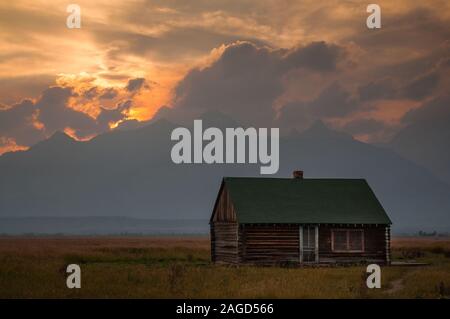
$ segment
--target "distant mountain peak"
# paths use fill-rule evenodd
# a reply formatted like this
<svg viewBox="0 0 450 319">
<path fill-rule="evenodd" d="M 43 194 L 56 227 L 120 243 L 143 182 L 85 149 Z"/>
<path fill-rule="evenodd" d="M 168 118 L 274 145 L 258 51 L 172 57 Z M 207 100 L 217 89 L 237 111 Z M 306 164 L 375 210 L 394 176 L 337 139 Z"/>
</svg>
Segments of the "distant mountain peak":
<svg viewBox="0 0 450 319">
<path fill-rule="evenodd" d="M 49 148 L 56 149 L 59 147 L 66 145 L 69 145 L 73 143 L 76 143 L 77 141 L 65 133 L 61 131 L 56 131 L 56 132 L 52 134 L 49 138 L 38 143 L 30 148 L 30 150 L 41 149 L 45 148 L 45 149 Z"/>
<path fill-rule="evenodd" d="M 328 127 L 322 120 L 318 119 L 310 126 L 308 130 L 315 131 L 331 131 Z"/>
<path fill-rule="evenodd" d="M 322 120 L 316 120 L 311 126 L 304 131 L 304 134 L 313 135 L 328 135 L 332 134 L 337 133 L 332 130 L 327 126 L 326 126 Z"/>
<path fill-rule="evenodd" d="M 126 120 L 120 123 L 119 124 L 113 131 L 115 130 L 122 131 L 127 131 L 137 129 L 146 125 L 147 123 L 144 121 L 139 121 L 136 119 L 129 119 L 131 120 Z"/>
<path fill-rule="evenodd" d="M 236 127 L 240 126 L 233 118 L 228 115 L 217 110 L 208 110 L 200 115 L 199 118 L 204 122 L 206 126 L 214 127 L 218 127 L 222 128 L 227 127 Z"/>
<path fill-rule="evenodd" d="M 354 139 L 351 135 L 331 129 L 321 120 L 317 120 L 308 128 L 300 135 L 312 138 L 337 138 Z"/>
<path fill-rule="evenodd" d="M 50 138 L 46 139 L 49 141 L 51 140 L 54 141 L 74 141 L 74 139 L 64 132 L 60 131 L 57 131 L 51 135 Z"/>
<path fill-rule="evenodd" d="M 232 118 L 222 112 L 217 110 L 208 110 L 204 112 L 203 112 L 200 117 L 203 118 L 223 118 L 230 119 Z"/>
<path fill-rule="evenodd" d="M 141 123 L 145 124 L 139 128 L 138 129 L 138 130 L 145 131 L 149 130 L 168 129 L 173 127 L 174 125 L 173 123 L 165 118 L 161 117 L 156 119 L 144 122 Z"/>
</svg>

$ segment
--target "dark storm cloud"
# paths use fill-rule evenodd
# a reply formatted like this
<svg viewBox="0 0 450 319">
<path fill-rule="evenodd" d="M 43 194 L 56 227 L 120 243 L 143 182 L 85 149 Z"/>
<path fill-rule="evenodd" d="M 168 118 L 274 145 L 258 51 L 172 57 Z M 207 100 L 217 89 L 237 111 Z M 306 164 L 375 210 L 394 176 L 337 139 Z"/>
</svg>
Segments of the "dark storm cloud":
<svg viewBox="0 0 450 319">
<path fill-rule="evenodd" d="M 235 117 L 246 124 L 255 123 L 266 123 L 272 119 L 274 115 L 272 104 L 275 98 L 282 93 L 282 85 L 280 79 L 282 72 L 280 65 L 280 54 L 264 47 L 259 48 L 250 43 L 246 42 L 233 45 L 227 48 L 221 57 L 211 66 L 202 70 L 197 69 L 193 70 L 176 86 L 177 108 L 190 108 L 207 110 L 214 109 Z"/>
<path fill-rule="evenodd" d="M 103 72 L 98 74 L 98 76 L 101 78 L 109 80 L 120 80 L 124 81 L 128 79 L 129 79 L 129 75 L 125 74 L 120 74 L 108 72 Z"/>
<path fill-rule="evenodd" d="M 444 95 L 436 98 L 416 109 L 410 111 L 406 113 L 402 120 L 403 123 L 406 124 L 411 125 L 419 123 L 429 123 L 428 129 L 433 130 L 433 123 L 439 123 L 443 122 L 448 124 L 448 122 L 450 119 L 450 95 Z"/>
<path fill-rule="evenodd" d="M 32 145 L 45 137 L 42 131 L 37 130 L 33 123 L 33 116 L 35 116 L 37 112 L 35 106 L 31 100 L 25 100 L 17 104 L 16 104 L 5 110 L 0 110 L 0 136 L 5 137 L 14 138 L 18 145 Z"/>
<path fill-rule="evenodd" d="M 127 84 L 126 89 L 129 92 L 134 92 L 139 90 L 143 87 L 145 83 L 145 79 L 143 78 L 136 78 L 134 79 L 130 79 Z"/>
<path fill-rule="evenodd" d="M 300 68 L 308 68 L 313 69 L 317 72 L 328 72 L 336 69 L 340 48 L 322 42 L 314 43 L 288 51 L 283 49 L 277 50 L 247 42 L 239 42 L 227 47 L 219 59 L 210 66 L 204 69 L 193 69 L 187 75 L 176 87 L 176 101 L 175 108 L 183 109 L 187 108 L 220 111 L 233 117 L 245 124 L 252 124 L 267 125 L 276 117 L 272 102 L 284 92 L 282 78 L 288 71 Z M 331 99 L 337 99 L 342 105 L 338 113 L 344 113 L 353 106 L 349 101 L 348 97 L 337 88 L 332 88 L 320 98 L 325 102 Z M 317 113 L 331 113 L 325 106 L 315 105 Z"/>
<path fill-rule="evenodd" d="M 101 99 L 105 99 L 109 100 L 110 99 L 114 99 L 118 94 L 117 90 L 113 88 L 108 88 L 104 90 L 103 90 L 101 95 L 98 97 Z"/>
<path fill-rule="evenodd" d="M 322 42 L 314 42 L 307 46 L 296 50 L 293 50 L 286 56 L 285 61 L 288 66 L 300 67 L 300 66 L 311 69 L 319 71 L 332 71 L 336 70 L 337 63 L 340 56 L 344 54 L 344 50 L 341 47 L 321 41 Z"/>
<path fill-rule="evenodd" d="M 425 97 L 431 94 L 438 84 L 439 80 L 439 76 L 437 72 L 431 72 L 420 76 L 415 79 L 406 85 L 401 92 L 401 95 L 408 98 L 416 100 L 420 100 Z"/>
<path fill-rule="evenodd" d="M 450 30 L 447 18 L 439 14 L 439 11 L 421 7 L 403 13 L 383 15 L 382 29 L 373 32 L 361 31 L 347 39 L 355 43 L 366 52 L 366 63 L 374 63 L 374 67 L 363 75 L 362 81 L 366 82 L 368 78 L 373 79 L 366 87 L 360 86 L 360 96 L 362 101 L 381 99 L 404 98 L 418 101 L 434 95 L 434 90 L 443 74 L 449 74 L 443 69 L 450 56 Z M 381 63 L 374 62 L 381 58 Z M 390 79 L 386 83 L 385 79 Z"/>
<path fill-rule="evenodd" d="M 99 94 L 97 87 L 92 87 L 87 90 L 83 92 L 83 96 L 88 99 L 91 99 L 95 97 Z"/>
<path fill-rule="evenodd" d="M 358 87 L 358 91 L 359 99 L 364 102 L 364 101 L 368 101 L 387 98 L 393 97 L 395 92 L 392 81 L 389 79 L 381 79 L 376 81 L 372 81 Z"/>
<path fill-rule="evenodd" d="M 127 100 L 120 102 L 117 104 L 117 108 L 121 110 L 129 110 L 131 107 L 133 103 L 133 101 L 129 99 L 130 100 Z"/>
<path fill-rule="evenodd" d="M 354 120 L 348 123 L 342 127 L 342 130 L 353 135 L 364 134 L 370 134 L 378 132 L 383 129 L 384 129 L 386 125 L 382 122 L 372 119 L 357 119 L 359 120 Z"/>
<path fill-rule="evenodd" d="M 386 50 L 387 47 L 396 47 L 400 46 L 404 48 L 411 48 L 411 50 L 417 50 L 419 40 L 421 48 L 435 48 L 450 38 L 450 30 L 448 27 L 448 22 L 438 16 L 438 12 L 423 7 L 401 14 L 383 15 L 382 28 L 373 32 L 364 31 L 352 36 L 349 40 L 353 41 L 362 47 L 369 48 L 372 50 Z"/>
<path fill-rule="evenodd" d="M 68 103 L 70 98 L 77 95 L 72 88 L 55 86 L 46 89 L 34 104 L 32 100 L 26 100 L 7 108 L 2 107 L 0 110 L 0 136 L 14 139 L 18 145 L 30 146 L 50 135 L 57 131 L 63 131 L 67 128 L 73 129 L 78 138 L 85 138 L 109 130 L 109 123 L 118 121 L 125 118 L 125 114 L 130 108 L 132 104 L 131 100 L 126 100 L 117 104 L 116 108 L 112 109 L 107 109 L 102 107 L 97 118 L 95 119 L 83 112 L 75 110 L 69 107 Z M 90 90 L 89 88 L 87 95 L 94 94 L 98 90 Z"/>
<path fill-rule="evenodd" d="M 96 120 L 98 124 L 100 132 L 101 131 L 108 131 L 109 129 L 109 124 L 117 122 L 123 119 L 124 119 L 124 112 L 128 111 L 131 107 L 132 103 L 131 99 L 126 101 L 118 104 L 116 108 L 114 109 L 106 109 L 102 107 L 101 106 L 101 111 Z"/>
<path fill-rule="evenodd" d="M 345 90 L 342 86 L 335 82 L 323 90 L 318 97 L 309 103 L 308 107 L 312 114 L 320 118 L 339 117 L 345 116 L 353 111 L 357 109 L 357 101 L 353 98 L 349 92 Z"/>
<path fill-rule="evenodd" d="M 404 125 L 394 136 L 390 141 L 389 146 L 401 155 L 425 167 L 443 181 L 450 182 L 450 148 L 448 147 L 450 138 L 450 96 L 447 92 L 447 94 L 433 99 L 417 108 L 406 113 L 402 121 Z"/>
<path fill-rule="evenodd" d="M 450 58 L 450 41 L 445 41 L 442 43 L 437 43 L 421 54 L 412 58 L 395 60 L 392 62 L 379 65 L 368 73 L 365 74 L 365 78 L 369 77 L 374 78 L 377 80 L 385 78 L 388 78 L 392 80 L 396 80 L 400 85 L 404 84 L 421 75 L 424 75 L 434 71 L 439 73 L 441 72 L 440 68 L 445 68 Z M 407 52 L 415 52 L 413 49 Z M 374 54 L 379 56 L 383 53 Z"/>
<path fill-rule="evenodd" d="M 304 102 L 291 102 L 282 106 L 282 108 L 279 113 L 277 118 L 276 125 L 287 129 L 298 128 L 304 128 L 310 125 L 314 121 L 314 117 L 312 117 L 310 110 L 309 112 L 308 104 Z"/>
<path fill-rule="evenodd" d="M 119 91 L 116 89 L 111 87 L 109 88 L 101 88 L 94 86 L 86 89 L 79 94 L 88 101 L 97 99 L 104 100 L 110 100 L 114 99 L 119 96 Z M 131 79 L 128 83 L 125 89 L 128 92 L 138 91 L 145 83 L 145 79 Z M 78 93 L 73 93 L 76 94 Z"/>
<path fill-rule="evenodd" d="M 44 124 L 46 132 L 50 133 L 50 134 L 56 131 L 61 131 L 68 127 L 74 129 L 79 137 L 84 137 L 95 133 L 95 119 L 94 119 L 82 112 L 72 109 L 67 106 L 69 98 L 74 95 L 74 94 L 71 88 L 61 87 L 52 87 L 44 91 L 41 97 L 34 106 L 39 110 L 38 120 Z"/>
<path fill-rule="evenodd" d="M 432 50 L 427 54 L 419 58 L 406 62 L 397 63 L 388 67 L 382 67 L 374 71 L 372 75 L 375 79 L 368 83 L 363 84 L 358 87 L 359 98 L 362 102 L 380 99 L 408 99 L 418 101 L 441 94 L 436 91 L 442 79 L 448 77 L 450 58 L 450 51 L 449 43 Z"/>
<path fill-rule="evenodd" d="M 99 115 L 95 119 L 85 113 L 78 111 L 68 107 L 68 99 L 75 94 L 71 88 L 53 87 L 44 91 L 41 97 L 35 106 L 39 111 L 39 115 L 37 119 L 44 124 L 46 132 L 50 134 L 56 131 L 61 131 L 68 127 L 74 129 L 77 137 L 82 138 L 89 137 L 109 130 L 109 123 L 116 122 L 125 118 L 125 113 L 128 112 L 132 105 L 132 100 L 125 100 L 118 103 L 114 109 L 107 109 L 101 106 Z"/>
<path fill-rule="evenodd" d="M 317 97 L 309 101 L 292 102 L 282 106 L 279 112 L 277 122 L 279 126 L 287 128 L 303 128 L 315 121 L 319 119 L 324 119 L 338 117 L 342 117 L 349 114 L 357 109 L 357 102 L 348 91 L 345 90 L 342 86 L 335 82 L 324 89 L 322 91 Z"/>
</svg>

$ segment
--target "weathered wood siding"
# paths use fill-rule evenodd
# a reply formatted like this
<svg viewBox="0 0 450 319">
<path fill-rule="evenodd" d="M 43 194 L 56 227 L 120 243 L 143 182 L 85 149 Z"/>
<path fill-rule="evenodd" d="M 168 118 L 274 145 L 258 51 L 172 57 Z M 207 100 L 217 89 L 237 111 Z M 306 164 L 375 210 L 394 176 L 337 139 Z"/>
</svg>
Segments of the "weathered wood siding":
<svg viewBox="0 0 450 319">
<path fill-rule="evenodd" d="M 258 225 L 245 224 L 239 226 L 239 241 L 240 263 L 271 265 L 269 264 L 276 264 L 297 263 L 299 260 L 299 235 L 298 226 L 294 225 Z"/>
<path fill-rule="evenodd" d="M 211 232 L 211 260 L 216 263 L 231 264 L 236 264 L 239 262 L 238 243 L 238 225 L 236 221 L 236 216 L 233 205 L 231 201 L 230 196 L 225 186 L 222 184 L 214 209 L 213 215 L 210 222 Z"/>
<path fill-rule="evenodd" d="M 386 249 L 390 246 L 386 243 L 386 227 L 384 226 L 367 225 L 361 226 L 344 226 L 320 225 L 319 230 L 319 263 L 335 263 L 358 262 L 374 262 L 385 263 L 388 253 Z M 332 230 L 338 230 L 341 229 L 362 229 L 364 233 L 364 252 L 337 252 L 332 250 Z"/>
<path fill-rule="evenodd" d="M 233 223 L 215 222 L 210 224 L 211 230 L 211 251 L 212 261 L 216 263 L 232 264 L 236 264 L 239 262 L 238 245 L 238 223 Z"/>
<path fill-rule="evenodd" d="M 225 186 L 222 184 L 214 209 L 213 215 L 210 221 L 211 247 L 211 260 L 216 263 L 233 264 L 237 264 L 239 262 L 238 227 L 235 211 L 228 192 Z"/>
<path fill-rule="evenodd" d="M 213 213 L 212 222 L 229 222 L 236 223 L 236 216 L 234 208 L 228 192 L 225 186 L 222 186 L 215 208 Z"/>
</svg>

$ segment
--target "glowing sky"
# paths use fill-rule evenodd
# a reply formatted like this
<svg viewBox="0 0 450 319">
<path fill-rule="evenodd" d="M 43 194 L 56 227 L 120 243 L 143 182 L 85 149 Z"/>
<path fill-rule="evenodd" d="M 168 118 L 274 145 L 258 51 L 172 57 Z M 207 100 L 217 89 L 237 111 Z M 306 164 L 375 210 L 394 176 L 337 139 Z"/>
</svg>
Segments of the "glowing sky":
<svg viewBox="0 0 450 319">
<path fill-rule="evenodd" d="M 0 3 L 0 152 L 25 148 L 61 130 L 80 140 L 88 139 L 130 120 L 149 120 L 158 111 L 174 119 L 210 109 L 222 111 L 245 124 L 273 126 L 301 130 L 317 119 L 323 120 L 333 127 L 347 132 L 364 141 L 387 141 L 402 125 L 402 119 L 409 110 L 419 108 L 433 99 L 448 95 L 450 84 L 450 1 L 377 1 L 382 10 L 382 29 L 369 31 L 366 26 L 366 1 L 283 1 L 174 0 L 158 1 L 75 1 L 81 8 L 81 29 L 67 29 L 66 24 L 68 1 L 17 0 Z M 252 122 L 252 114 L 258 114 Z"/>
</svg>

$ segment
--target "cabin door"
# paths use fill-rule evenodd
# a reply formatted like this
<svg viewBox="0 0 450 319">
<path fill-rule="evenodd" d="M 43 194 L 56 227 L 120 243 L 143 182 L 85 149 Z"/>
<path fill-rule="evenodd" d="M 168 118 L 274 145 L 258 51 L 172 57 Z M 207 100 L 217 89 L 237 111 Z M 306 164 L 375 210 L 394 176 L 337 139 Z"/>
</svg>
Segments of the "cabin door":
<svg viewBox="0 0 450 319">
<path fill-rule="evenodd" d="M 299 231 L 299 236 L 300 242 L 299 240 L 300 247 L 299 251 L 300 263 L 316 263 L 319 261 L 318 254 L 318 226 L 300 226 Z"/>
</svg>

